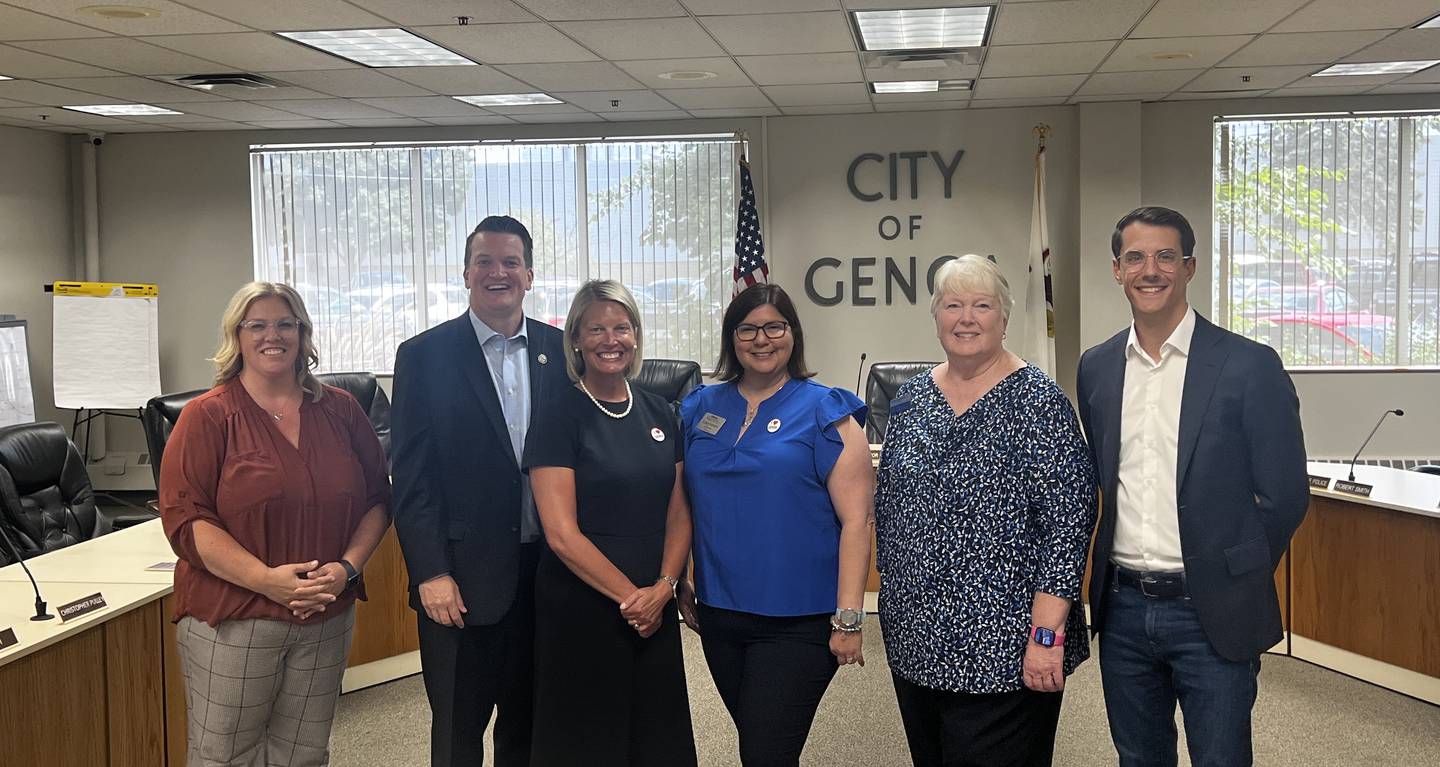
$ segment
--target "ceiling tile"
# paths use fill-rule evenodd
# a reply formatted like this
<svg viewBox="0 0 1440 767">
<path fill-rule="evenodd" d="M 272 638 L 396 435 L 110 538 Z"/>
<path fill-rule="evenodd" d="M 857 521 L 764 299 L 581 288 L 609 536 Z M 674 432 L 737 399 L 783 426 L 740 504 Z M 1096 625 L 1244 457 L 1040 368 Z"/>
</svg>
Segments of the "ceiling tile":
<svg viewBox="0 0 1440 767">
<path fill-rule="evenodd" d="M 469 16 L 472 24 L 528 22 L 536 20 L 534 16 L 510 0 L 425 0 L 421 3 L 414 0 L 349 0 L 352 4 L 363 8 L 401 25 L 408 26 L 437 25 L 455 25 L 457 16 Z"/>
<path fill-rule="evenodd" d="M 314 100 L 289 100 L 283 103 L 283 110 L 306 116 L 323 119 L 354 118 L 384 118 L 395 117 L 394 113 L 358 102 L 341 99 L 318 99 Z"/>
<path fill-rule="evenodd" d="M 1371 29 L 1395 29 L 1412 26 L 1435 15 L 1438 10 L 1433 0 L 1387 0 L 1359 5 L 1353 0 L 1314 0 L 1306 6 L 1281 22 L 1271 32 L 1296 32 Z"/>
<path fill-rule="evenodd" d="M 658 111 L 623 112 L 607 112 L 601 115 L 605 120 L 613 122 L 653 121 L 681 120 L 691 118 L 690 114 L 682 110 L 660 110 Z"/>
<path fill-rule="evenodd" d="M 187 103 L 173 107 L 188 113 L 237 122 L 248 122 L 266 120 L 295 120 L 301 118 L 295 114 L 265 105 L 232 101 L 214 101 L 199 103 Z M 285 102 L 274 102 L 279 106 Z"/>
<path fill-rule="evenodd" d="M 675 0 L 523 0 L 524 5 L 533 13 L 544 19 L 552 21 L 577 20 L 657 18 L 685 16 L 687 11 Z"/>
<path fill-rule="evenodd" d="M 1149 72 L 1098 73 L 1091 76 L 1076 93 L 1081 96 L 1113 94 L 1128 94 L 1162 92 L 1167 93 L 1176 90 L 1205 70 L 1168 70 Z"/>
<path fill-rule="evenodd" d="M 337 122 L 348 127 L 373 128 L 406 127 L 416 127 L 429 125 L 424 120 L 405 118 L 360 118 L 356 119 L 338 119 Z"/>
<path fill-rule="evenodd" d="M 177 111 L 181 114 L 165 115 L 137 115 L 127 116 L 125 119 L 144 124 L 163 124 L 168 125 L 180 123 L 222 122 L 229 121 L 219 118 L 196 114 L 184 111 L 184 105 L 173 105 L 169 107 L 172 111 Z"/>
<path fill-rule="evenodd" d="M 668 90 L 662 92 L 665 97 L 675 104 L 686 110 L 724 108 L 768 107 L 773 104 L 758 87 L 734 87 L 732 88 L 703 88 Z M 857 102 L 864 100 L 863 92 L 861 97 L 853 100 Z"/>
<path fill-rule="evenodd" d="M 1177 92 L 1169 95 L 1165 100 L 1219 100 L 1249 98 L 1256 98 L 1263 94 L 1263 91 L 1230 91 L 1228 92 L 1196 93 L 1184 92 Z"/>
<path fill-rule="evenodd" d="M 1205 91 L 1255 90 L 1267 90 L 1283 87 L 1299 80 L 1303 82 L 1317 68 L 1313 65 L 1277 67 L 1219 68 L 1211 69 L 1185 85 L 1183 90 L 1192 92 Z"/>
<path fill-rule="evenodd" d="M 954 62 L 946 62 L 945 66 L 915 70 L 900 69 L 896 67 L 869 67 L 864 70 L 865 78 L 869 81 L 875 82 L 922 79 L 975 79 L 980 76 L 981 66 L 977 64 L 965 64 Z"/>
<path fill-rule="evenodd" d="M 726 53 L 695 20 L 687 18 L 560 22 L 554 26 L 610 61 L 681 57 L 717 56 Z"/>
<path fill-rule="evenodd" d="M 212 60 L 188 55 L 132 39 L 115 37 L 97 39 L 27 42 L 18 45 L 32 51 L 59 57 L 72 58 L 112 69 L 139 75 L 191 74 L 215 71 L 219 65 Z M 89 74 L 104 75 L 105 71 L 93 71 Z M 85 76 L 81 75 L 59 75 L 64 76 Z M 4 58 L 0 57 L 0 66 Z"/>
<path fill-rule="evenodd" d="M 160 132 L 182 132 L 186 129 L 173 125 L 161 124 L 142 124 L 136 123 L 119 129 L 111 130 L 111 134 L 153 133 Z"/>
<path fill-rule="evenodd" d="M 1369 91 L 1370 93 L 1381 94 L 1394 94 L 1425 93 L 1440 92 L 1440 83 L 1416 83 L 1412 84 L 1393 84 L 1376 87 Z"/>
<path fill-rule="evenodd" d="M 147 103 L 201 101 L 213 100 L 214 96 L 198 90 L 168 84 L 140 77 L 119 76 L 115 77 L 78 78 L 46 80 L 46 84 L 92 93 L 124 100 Z"/>
<path fill-rule="evenodd" d="M 1072 43 L 1051 43 L 1035 45 L 991 46 L 986 53 L 982 71 L 986 77 L 1032 76 L 1039 75 L 1087 73 L 1093 71 L 1115 46 L 1114 41 L 1092 41 Z"/>
<path fill-rule="evenodd" d="M 1408 84 L 1431 83 L 1440 82 L 1440 65 L 1436 65 L 1417 73 L 1412 74 L 1395 81 L 1395 84 Z"/>
<path fill-rule="evenodd" d="M 6 99 L 0 99 L 0 109 L 17 108 L 25 108 L 28 106 L 23 102 Z"/>
<path fill-rule="evenodd" d="M 546 105 L 531 105 L 491 106 L 487 107 L 486 111 L 509 116 L 520 115 L 571 114 L 587 111 L 570 104 L 550 104 Z"/>
<path fill-rule="evenodd" d="M 204 58 L 246 71 L 304 70 L 308 69 L 325 70 L 358 67 L 358 65 L 278 36 L 261 32 L 234 34 L 190 35 L 138 38 L 142 41 L 191 55 Z"/>
<path fill-rule="evenodd" d="M 291 119 L 293 120 L 275 121 L 264 120 L 249 122 L 250 126 L 272 129 L 303 129 L 340 127 L 338 123 L 325 120 L 313 119 Z"/>
<path fill-rule="evenodd" d="M 1007 3 L 1001 5 L 992 32 L 990 45 L 1001 45 L 1122 39 L 1154 0 L 1064 0 L 1060 2 L 1028 3 L 1019 4 Z"/>
<path fill-rule="evenodd" d="M 740 57 L 738 61 L 754 82 L 760 85 L 773 85 L 860 82 L 864 80 L 857 55 L 853 53 L 831 53 Z"/>
<path fill-rule="evenodd" d="M 160 11 L 158 15 L 140 19 L 118 19 L 78 12 L 79 8 L 97 5 L 93 0 L 6 0 L 7 4 L 26 8 L 76 23 L 123 35 L 152 35 L 218 33 L 244 31 L 245 27 L 167 0 L 144 0 L 143 7 Z"/>
<path fill-rule="evenodd" d="M 552 93 L 551 95 L 587 110 L 606 115 L 617 112 L 666 111 L 676 109 L 674 104 L 652 91 L 597 91 L 587 92 Z M 610 105 L 611 100 L 618 100 L 620 104 L 617 108 Z"/>
<path fill-rule="evenodd" d="M 129 121 L 108 117 L 72 111 L 50 106 L 34 106 L 32 107 L 23 107 L 0 109 L 0 117 L 9 117 L 17 119 L 59 125 L 105 126 L 134 124 Z"/>
<path fill-rule="evenodd" d="M 690 114 L 697 118 L 705 119 L 712 118 L 740 118 L 778 116 L 782 114 L 780 110 L 775 108 L 744 108 L 742 109 L 701 109 L 689 110 Z"/>
<path fill-rule="evenodd" d="M 1408 76 L 1403 74 L 1388 74 L 1384 75 L 1371 75 L 1323 76 L 1319 77 L 1313 76 L 1308 77 L 1304 83 L 1299 82 L 1295 83 L 1296 86 L 1311 85 L 1319 87 L 1335 87 L 1361 85 L 1382 85 L 1399 82 Z"/>
<path fill-rule="evenodd" d="M 872 94 L 871 98 L 876 105 L 891 103 L 904 103 L 950 101 L 963 101 L 971 99 L 974 94 L 972 90 L 961 90 L 957 89 L 918 93 L 904 93 Z"/>
<path fill-rule="evenodd" d="M 1368 62 L 1414 60 L 1431 60 L 1440 58 L 1440 29 L 1407 29 L 1396 32 L 1376 43 L 1345 58 L 1345 62 Z"/>
<path fill-rule="evenodd" d="M 770 86 L 763 88 L 764 93 L 778 106 L 792 106 L 834 104 L 852 104 L 868 100 L 868 91 L 864 85 L 856 83 L 852 84 L 795 85 Z"/>
<path fill-rule="evenodd" d="M 970 108 L 1012 108 L 1056 106 L 1065 104 L 1066 98 L 1018 98 L 1014 99 L 994 99 L 988 100 L 974 99 L 969 102 Z"/>
<path fill-rule="evenodd" d="M 255 89 L 236 86 L 218 86 L 207 91 L 217 98 L 231 98 L 244 101 L 275 102 L 290 100 L 319 99 L 326 98 L 326 94 L 319 93 L 308 89 L 292 86 L 281 86 L 269 88 Z"/>
<path fill-rule="evenodd" d="M 504 116 L 486 113 L 478 113 L 474 115 L 461 117 L 445 117 L 425 118 L 425 122 L 435 125 L 447 126 L 452 125 L 477 125 L 500 124 L 514 124 L 513 120 Z"/>
<path fill-rule="evenodd" d="M 874 107 L 868 103 L 863 104 L 792 106 L 783 108 L 782 112 L 787 116 L 812 115 L 850 114 L 870 113 L 875 111 Z"/>
<path fill-rule="evenodd" d="M 603 119 L 584 111 L 575 113 L 539 114 L 532 114 L 514 115 L 512 119 L 517 122 L 529 124 L 566 123 L 603 123 Z"/>
<path fill-rule="evenodd" d="M 37 40 L 96 37 L 105 34 L 94 28 L 72 23 L 11 6 L 0 5 L 0 40 Z"/>
<path fill-rule="evenodd" d="M 646 86 L 657 89 L 733 87 L 753 84 L 748 77 L 731 58 L 669 59 L 619 62 L 616 64 Z M 659 75 L 670 71 L 710 71 L 718 76 L 707 80 L 689 81 L 664 80 Z"/>
<path fill-rule="evenodd" d="M 752 55 L 789 54 L 853 51 L 856 47 L 844 13 L 830 12 L 704 17 L 701 21 L 729 53 L 739 56 Z"/>
<path fill-rule="evenodd" d="M 1331 87 L 1317 87 L 1308 85 L 1281 88 L 1267 95 L 1276 97 L 1293 96 L 1330 96 L 1359 95 L 1373 90 L 1376 86 L 1370 85 L 1362 85 Z"/>
<path fill-rule="evenodd" d="M 1132 101 L 1157 101 L 1162 99 L 1167 93 L 1144 93 L 1140 94 L 1115 94 L 1093 95 L 1077 95 L 1070 97 L 1068 104 L 1107 102 Z"/>
<path fill-rule="evenodd" d="M 65 60 L 40 52 L 0 44 L 0 74 L 15 78 L 80 77 L 112 75 L 116 73 L 109 70 Z M 50 46 L 50 42 L 23 42 L 19 46 Z M 66 52 L 73 54 L 74 49 L 66 47 Z"/>
<path fill-rule="evenodd" d="M 126 103 L 128 99 L 115 99 L 94 94 L 55 86 L 46 83 L 24 80 L 0 81 L 0 98 L 35 104 L 56 106 L 71 105 L 88 105 L 106 103 Z"/>
<path fill-rule="evenodd" d="M 876 104 L 875 111 L 885 113 L 927 111 L 956 111 L 965 109 L 974 102 L 964 101 L 953 101 L 949 102 L 919 103 L 892 103 L 881 105 Z"/>
<path fill-rule="evenodd" d="M 264 72 L 265 76 L 322 93 L 346 98 L 418 96 L 431 95 L 428 91 L 410 83 L 398 80 L 387 74 L 397 69 L 361 69 L 315 70 Z M 479 67 L 462 67 L 473 70 Z"/>
<path fill-rule="evenodd" d="M 84 132 L 79 129 L 67 126 L 46 123 L 35 121 L 18 119 L 10 117 L 0 116 L 0 125 L 28 128 L 34 130 L 42 130 L 60 133 L 77 133 Z"/>
<path fill-rule="evenodd" d="M 343 0 L 248 0 L 237 2 L 233 0 L 184 0 L 186 5 L 255 29 L 293 31 L 331 29 L 380 28 L 390 26 L 385 19 L 362 10 Z"/>
<path fill-rule="evenodd" d="M 696 16 L 753 14 L 838 10 L 841 8 L 839 0 L 681 0 Z M 863 7 L 866 3 L 852 1 L 852 5 Z"/>
<path fill-rule="evenodd" d="M 225 121 L 216 121 L 214 122 L 192 123 L 177 123 L 169 124 L 169 127 L 176 128 L 186 131 L 250 131 L 255 126 Z"/>
<path fill-rule="evenodd" d="M 1225 66 L 1268 66 L 1310 64 L 1330 64 L 1382 38 L 1388 33 L 1383 30 L 1269 34 L 1262 35 L 1224 60 Z"/>
<path fill-rule="evenodd" d="M 1130 39 L 1124 40 L 1101 66 L 1100 71 L 1147 71 L 1151 70 L 1207 68 L 1213 66 L 1253 39 L 1246 35 L 1212 37 L 1174 37 L 1170 38 Z M 1154 57 L 1182 53 L 1189 57 L 1158 59 Z"/>
<path fill-rule="evenodd" d="M 389 75 L 433 92 L 448 95 L 477 95 L 526 92 L 532 88 L 494 68 L 487 66 L 447 66 L 386 69 Z"/>
<path fill-rule="evenodd" d="M 1132 38 L 1168 37 L 1260 33 L 1266 30 L 1310 0 L 1267 0 L 1261 3 L 1254 0 L 1207 0 L 1201 3 L 1190 0 L 1159 0 L 1131 34 Z"/>
<path fill-rule="evenodd" d="M 447 96 L 431 96 L 427 97 L 392 98 L 358 98 L 358 102 L 397 114 L 415 118 L 463 116 L 477 112 L 477 107 Z"/>
<path fill-rule="evenodd" d="M 502 68 L 505 73 L 529 83 L 543 91 L 572 91 L 625 90 L 644 89 L 642 85 L 614 65 L 607 62 L 584 62 L 580 63 L 554 63 L 506 65 Z"/>
<path fill-rule="evenodd" d="M 1010 99 L 1068 97 L 1086 80 L 1086 75 L 1057 75 L 1053 76 L 996 78 L 992 77 L 983 77 L 974 85 L 974 97 L 981 99 Z"/>
<path fill-rule="evenodd" d="M 414 31 L 444 46 L 473 60 L 490 64 L 595 61 L 598 57 L 545 23 L 526 23 L 522 24 L 493 24 L 441 27 L 417 27 Z"/>
</svg>

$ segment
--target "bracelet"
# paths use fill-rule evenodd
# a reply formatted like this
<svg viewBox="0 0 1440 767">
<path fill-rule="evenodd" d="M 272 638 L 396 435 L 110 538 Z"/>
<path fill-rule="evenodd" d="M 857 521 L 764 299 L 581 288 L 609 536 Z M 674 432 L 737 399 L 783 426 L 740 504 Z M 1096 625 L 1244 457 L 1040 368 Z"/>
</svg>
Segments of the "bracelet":
<svg viewBox="0 0 1440 767">
<path fill-rule="evenodd" d="M 679 582 L 677 578 L 664 574 L 662 574 L 657 577 L 656 582 L 657 584 L 663 581 L 670 585 L 672 592 L 672 598 L 678 601 L 678 592 Z"/>
<path fill-rule="evenodd" d="M 863 630 L 863 626 L 859 624 L 851 626 L 847 626 L 840 624 L 836 617 L 831 617 L 830 622 L 832 632 L 851 633 L 859 633 Z"/>
</svg>

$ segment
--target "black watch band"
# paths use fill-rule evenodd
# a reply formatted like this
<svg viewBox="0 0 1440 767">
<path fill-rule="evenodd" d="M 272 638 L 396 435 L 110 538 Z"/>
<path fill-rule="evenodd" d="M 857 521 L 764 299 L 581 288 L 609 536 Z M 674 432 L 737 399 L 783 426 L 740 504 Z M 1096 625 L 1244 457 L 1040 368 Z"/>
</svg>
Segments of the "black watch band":
<svg viewBox="0 0 1440 767">
<path fill-rule="evenodd" d="M 346 584 L 347 589 L 352 588 L 356 585 L 360 578 L 360 571 L 355 568 L 348 560 L 342 558 L 337 561 L 345 570 L 347 575 Z"/>
</svg>

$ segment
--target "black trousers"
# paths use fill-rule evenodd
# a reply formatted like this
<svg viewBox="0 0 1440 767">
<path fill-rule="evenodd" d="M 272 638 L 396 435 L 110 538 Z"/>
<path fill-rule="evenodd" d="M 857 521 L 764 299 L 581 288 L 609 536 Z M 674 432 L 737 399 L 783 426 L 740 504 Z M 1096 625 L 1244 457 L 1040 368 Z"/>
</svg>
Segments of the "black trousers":
<svg viewBox="0 0 1440 767">
<path fill-rule="evenodd" d="M 719 693 L 737 727 L 741 762 L 746 767 L 792 767 L 797 766 L 819 703 L 839 666 L 829 649 L 830 629 L 829 616 L 771 617 L 710 607 L 702 604 L 698 606 L 703 652 Z"/>
<path fill-rule="evenodd" d="M 937 690 L 919 685 L 891 673 L 914 767 L 1047 767 L 1052 764 L 1055 738 L 1063 692 L 1043 693 L 1023 688 L 1019 691 L 991 694 L 975 694 Z"/>
<path fill-rule="evenodd" d="M 498 623 L 486 626 L 446 627 L 433 622 L 422 612 L 417 616 L 422 672 L 432 714 L 431 737 L 431 767 L 481 767 L 484 762 L 484 734 L 493 711 L 496 715 L 494 738 L 496 767 L 529 767 L 533 718 L 534 575 L 541 543 L 521 546 L 520 574 L 514 603 Z"/>
</svg>

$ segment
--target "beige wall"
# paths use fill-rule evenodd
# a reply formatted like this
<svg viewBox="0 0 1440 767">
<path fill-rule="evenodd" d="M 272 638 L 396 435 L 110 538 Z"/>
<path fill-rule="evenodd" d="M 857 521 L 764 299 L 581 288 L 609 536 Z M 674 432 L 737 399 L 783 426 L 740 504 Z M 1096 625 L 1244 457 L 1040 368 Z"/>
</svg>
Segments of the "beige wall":
<svg viewBox="0 0 1440 767">
<path fill-rule="evenodd" d="M 74 279 L 74 246 L 70 186 L 70 168 L 66 138 L 62 134 L 0 126 L 0 219 L 0 314 L 11 314 L 28 321 L 28 341 L 37 420 L 59 420 L 69 427 L 70 415 L 54 409 L 52 381 L 52 299 L 41 287 L 58 279 Z"/>
</svg>

